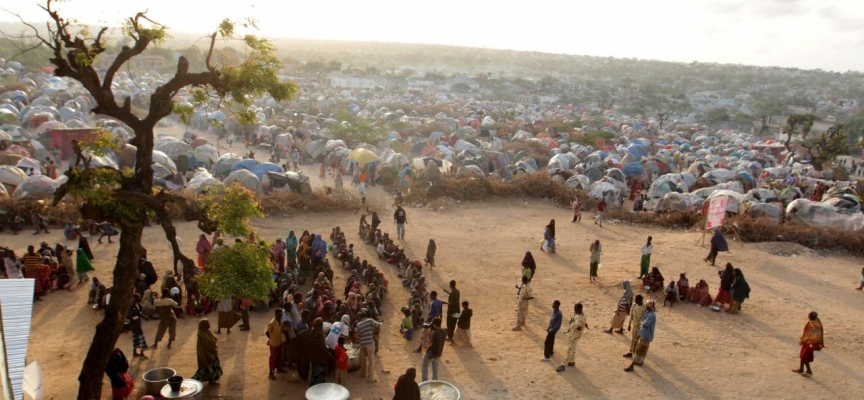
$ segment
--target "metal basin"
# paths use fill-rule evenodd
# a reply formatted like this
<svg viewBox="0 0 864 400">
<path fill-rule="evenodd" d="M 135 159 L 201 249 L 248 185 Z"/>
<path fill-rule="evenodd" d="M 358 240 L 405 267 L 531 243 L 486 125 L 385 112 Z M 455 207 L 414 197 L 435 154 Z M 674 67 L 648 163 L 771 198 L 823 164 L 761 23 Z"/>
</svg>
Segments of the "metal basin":
<svg viewBox="0 0 864 400">
<path fill-rule="evenodd" d="M 155 368 L 144 373 L 142 378 L 145 384 L 145 391 L 147 395 L 156 396 L 160 396 L 161 389 L 168 383 L 167 380 L 176 375 L 176 370 L 169 368 L 163 367 L 161 368 Z"/>
</svg>

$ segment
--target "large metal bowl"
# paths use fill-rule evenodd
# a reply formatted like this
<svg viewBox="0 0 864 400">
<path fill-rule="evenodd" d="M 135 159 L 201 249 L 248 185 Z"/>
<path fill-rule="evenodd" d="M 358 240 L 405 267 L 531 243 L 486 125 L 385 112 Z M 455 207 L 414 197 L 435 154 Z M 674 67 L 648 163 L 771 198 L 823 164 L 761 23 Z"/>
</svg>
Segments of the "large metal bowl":
<svg viewBox="0 0 864 400">
<path fill-rule="evenodd" d="M 461 393 L 457 387 L 449 382 L 438 380 L 423 381 L 418 385 L 420 389 L 421 399 L 424 400 L 432 400 L 429 391 L 436 387 L 443 387 L 447 390 L 452 391 L 453 395 L 450 397 L 440 397 L 442 396 L 435 397 L 435 400 L 461 400 Z"/>
<path fill-rule="evenodd" d="M 176 371 L 173 369 L 165 367 L 157 368 L 148 371 L 143 374 L 142 378 L 145 384 L 145 391 L 147 395 L 156 396 L 160 396 L 161 389 L 168 383 L 167 380 L 176 375 Z"/>
</svg>

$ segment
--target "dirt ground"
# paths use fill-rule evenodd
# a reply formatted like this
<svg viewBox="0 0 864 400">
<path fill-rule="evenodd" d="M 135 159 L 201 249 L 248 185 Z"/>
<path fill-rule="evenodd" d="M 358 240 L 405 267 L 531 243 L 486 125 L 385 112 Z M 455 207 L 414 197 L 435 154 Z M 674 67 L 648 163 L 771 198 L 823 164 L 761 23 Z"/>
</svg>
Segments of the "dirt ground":
<svg viewBox="0 0 864 400">
<path fill-rule="evenodd" d="M 431 289 L 441 291 L 452 278 L 458 282 L 462 299 L 470 302 L 475 314 L 471 329 L 475 348 L 444 347 L 439 378 L 457 384 L 466 399 L 651 398 L 855 398 L 864 390 L 864 372 L 859 365 L 864 349 L 864 294 L 856 291 L 862 263 L 851 256 L 822 254 L 786 244 L 742 244 L 730 242 L 732 253 L 720 253 L 718 264 L 730 262 L 745 272 L 753 292 L 738 316 L 680 303 L 671 308 L 659 306 L 657 331 L 644 367 L 625 373 L 629 336 L 605 333 L 621 293 L 621 281 L 638 276 L 639 250 L 647 235 L 653 235 L 656 249 L 652 260 L 669 280 L 686 271 L 692 285 L 704 278 L 716 294 L 719 268 L 701 262 L 708 249 L 697 245 L 699 233 L 655 229 L 608 222 L 601 229 L 592 223 L 588 212 L 580 224 L 570 224 L 570 211 L 540 200 L 510 199 L 448 205 L 443 212 L 409 207 L 405 250 L 412 258 L 423 258 L 429 237 L 438 242 L 437 267 L 425 272 Z M 34 306 L 29 358 L 38 360 L 44 370 L 46 399 L 69 399 L 77 392 L 77 376 L 101 313 L 86 306 L 86 286 L 51 294 Z M 225 374 L 219 385 L 205 386 L 205 398 L 247 399 L 302 398 L 307 386 L 280 374 L 274 383 L 267 380 L 268 347 L 263 332 L 272 314 L 252 313 L 251 331 L 219 335 L 219 354 Z M 390 292 L 384 301 L 381 351 L 376 361 L 378 383 L 368 384 L 355 373 L 348 374 L 351 399 L 391 399 L 394 382 L 409 367 L 420 369 L 421 355 L 410 351 L 418 342 L 407 342 L 398 334 L 399 308 L 407 302 L 408 291 L 399 285 L 394 267 L 377 263 L 391 282 Z M 567 345 L 563 330 L 558 334 L 553 362 L 540 362 L 552 301 L 560 299 L 566 323 L 576 302 L 583 302 L 590 327 L 578 344 L 576 366 L 557 374 L 554 369 L 564 361 Z M 172 349 L 151 350 L 147 359 L 130 359 L 132 377 L 141 388 L 143 372 L 166 365 L 191 378 L 196 369 L 195 346 L 196 318 L 178 320 L 178 339 Z M 327 232 L 337 225 L 352 233 L 359 219 L 350 212 L 323 214 L 303 214 L 257 220 L 252 224 L 264 237 L 286 236 L 289 229 Z M 789 371 L 798 364 L 798 338 L 810 310 L 818 311 L 826 331 L 826 349 L 816 354 L 813 377 L 807 378 Z M 515 285 L 524 251 L 532 251 L 538 264 L 527 330 L 511 332 L 515 317 Z M 145 230 L 145 243 L 159 272 L 170 268 L 170 255 L 162 231 L 156 227 Z M 94 243 L 96 276 L 109 281 L 118 245 Z M 43 240 L 63 242 L 60 228 L 47 235 L 1 235 L 3 244 L 19 251 Z M 372 187 L 368 196 L 384 222 L 382 228 L 393 232 L 389 194 Z M 604 250 L 598 283 L 588 283 L 588 246 L 595 239 L 600 239 Z M 552 217 L 558 221 L 559 253 L 551 255 L 539 251 L 543 228 Z M 198 231 L 194 223 L 178 223 L 178 235 L 184 239 L 186 254 L 193 254 Z M 377 260 L 371 247 L 357 244 L 354 249 L 362 259 Z M 158 321 L 144 322 L 145 335 L 152 344 Z M 117 346 L 131 355 L 131 335 L 121 335 Z M 317 165 L 306 168 L 315 187 L 328 183 L 317 177 Z M 348 274 L 337 269 L 334 285 L 341 289 Z M 110 397 L 109 381 L 104 379 L 104 395 Z"/>
</svg>

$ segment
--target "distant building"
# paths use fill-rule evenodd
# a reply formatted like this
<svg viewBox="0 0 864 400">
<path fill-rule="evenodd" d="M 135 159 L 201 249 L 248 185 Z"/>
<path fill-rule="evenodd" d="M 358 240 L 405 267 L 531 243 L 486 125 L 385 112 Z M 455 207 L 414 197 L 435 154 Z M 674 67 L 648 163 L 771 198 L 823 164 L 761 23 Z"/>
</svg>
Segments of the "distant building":
<svg viewBox="0 0 864 400">
<path fill-rule="evenodd" d="M 460 85 L 464 85 L 471 91 L 476 91 L 480 89 L 480 84 L 475 80 L 466 76 L 457 76 L 447 80 L 447 86 L 449 91 L 454 91 L 454 87 L 459 87 Z"/>
<path fill-rule="evenodd" d="M 356 89 L 374 89 L 376 86 L 376 82 L 372 79 L 355 74 L 344 74 L 341 72 L 338 71 L 327 74 L 327 80 L 330 86 L 335 88 Z"/>
</svg>

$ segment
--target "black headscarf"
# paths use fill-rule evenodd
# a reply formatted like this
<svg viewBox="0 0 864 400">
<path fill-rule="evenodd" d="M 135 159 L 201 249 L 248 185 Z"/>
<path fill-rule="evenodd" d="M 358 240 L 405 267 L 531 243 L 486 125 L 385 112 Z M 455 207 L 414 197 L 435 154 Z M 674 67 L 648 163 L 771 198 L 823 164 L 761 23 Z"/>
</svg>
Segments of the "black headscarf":
<svg viewBox="0 0 864 400">
<path fill-rule="evenodd" d="M 536 269 L 536 263 L 531 252 L 527 251 L 524 257 L 522 262 L 522 266 L 523 268 L 527 268 L 531 270 L 533 275 Z"/>
<path fill-rule="evenodd" d="M 107 365 L 106 366 L 105 372 L 108 376 L 111 382 L 111 386 L 115 388 L 123 388 L 127 385 L 121 374 L 123 373 L 127 373 L 129 368 L 128 361 L 124 353 L 119 349 L 115 348 Z"/>
<path fill-rule="evenodd" d="M 427 248 L 427 257 L 434 257 L 436 253 L 437 249 L 437 245 L 433 239 L 430 239 Z"/>
<path fill-rule="evenodd" d="M 734 269 L 731 263 L 727 263 L 725 270 L 721 272 L 720 276 L 721 280 L 721 289 L 729 291 L 735 278 L 734 275 Z"/>
<path fill-rule="evenodd" d="M 549 229 L 549 233 L 551 238 L 555 239 L 555 221 L 554 219 L 550 221 L 551 222 L 547 225 L 547 229 Z"/>
<path fill-rule="evenodd" d="M 415 382 L 416 374 L 416 368 L 409 368 L 404 375 L 399 377 L 395 387 L 395 392 L 393 400 L 420 400 L 420 392 L 418 384 Z"/>
<path fill-rule="evenodd" d="M 78 248 L 82 249 L 87 256 L 90 261 L 96 260 L 95 259 L 95 257 L 94 257 L 89 245 L 89 242 L 86 237 L 82 234 L 79 238 Z"/>
<path fill-rule="evenodd" d="M 750 289 L 749 285 L 746 281 L 742 271 L 738 268 L 734 269 L 735 278 L 733 283 L 732 283 L 730 292 L 732 297 L 735 301 L 742 302 L 747 298 L 749 298 Z"/>
</svg>

